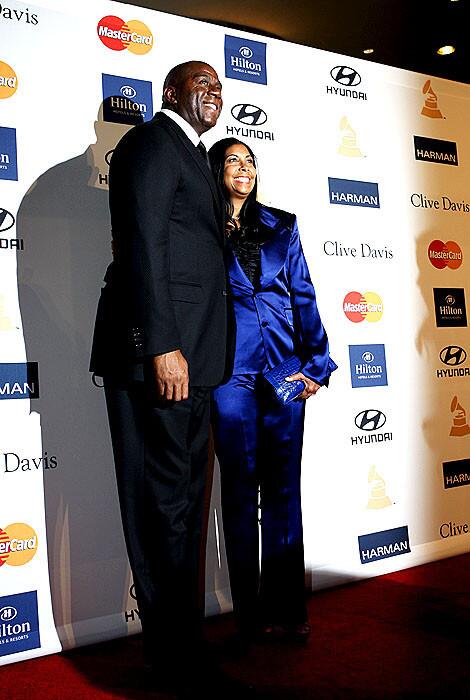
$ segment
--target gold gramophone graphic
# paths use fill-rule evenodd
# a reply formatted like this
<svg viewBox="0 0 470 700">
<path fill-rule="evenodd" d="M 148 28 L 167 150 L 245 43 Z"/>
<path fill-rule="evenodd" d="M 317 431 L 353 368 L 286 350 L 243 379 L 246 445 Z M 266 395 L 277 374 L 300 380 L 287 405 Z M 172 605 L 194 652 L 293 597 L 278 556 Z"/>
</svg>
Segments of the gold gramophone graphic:
<svg viewBox="0 0 470 700">
<path fill-rule="evenodd" d="M 431 86 L 431 81 L 428 79 L 424 84 L 422 89 L 422 93 L 426 95 L 425 103 L 421 111 L 421 114 L 428 117 L 438 119 L 445 119 L 438 107 L 437 100 L 437 95 L 433 90 Z"/>
<path fill-rule="evenodd" d="M 6 331 L 13 330 L 13 325 L 10 318 L 5 314 L 4 296 L 0 294 L 0 331 Z"/>
<path fill-rule="evenodd" d="M 357 134 L 350 124 L 346 116 L 343 116 L 340 121 L 339 128 L 343 135 L 341 143 L 338 149 L 338 153 L 347 157 L 364 157 L 357 145 Z"/>
<path fill-rule="evenodd" d="M 371 485 L 370 487 L 369 498 L 367 506 L 368 509 L 380 509 L 393 505 L 386 493 L 386 487 L 385 480 L 377 473 L 375 465 L 372 465 L 369 471 L 368 477 L 368 481 Z"/>
<path fill-rule="evenodd" d="M 450 436 L 467 436 L 470 432 L 470 428 L 467 422 L 466 417 L 466 411 L 463 406 L 459 402 L 457 396 L 454 396 L 451 403 L 450 408 L 453 415 L 453 423 L 450 432 Z"/>
</svg>

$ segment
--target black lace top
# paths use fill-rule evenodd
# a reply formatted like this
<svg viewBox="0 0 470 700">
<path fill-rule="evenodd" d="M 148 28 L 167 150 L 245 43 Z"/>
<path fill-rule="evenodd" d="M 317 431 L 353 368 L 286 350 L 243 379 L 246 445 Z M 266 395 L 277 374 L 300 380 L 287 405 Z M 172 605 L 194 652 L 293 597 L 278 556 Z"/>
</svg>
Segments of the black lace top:
<svg viewBox="0 0 470 700">
<path fill-rule="evenodd" d="M 269 232 L 260 227 L 255 230 L 249 229 L 244 229 L 238 234 L 230 236 L 232 247 L 243 270 L 246 275 L 256 289 L 259 285 L 261 269 L 260 251 L 261 247 L 269 236 Z"/>
</svg>

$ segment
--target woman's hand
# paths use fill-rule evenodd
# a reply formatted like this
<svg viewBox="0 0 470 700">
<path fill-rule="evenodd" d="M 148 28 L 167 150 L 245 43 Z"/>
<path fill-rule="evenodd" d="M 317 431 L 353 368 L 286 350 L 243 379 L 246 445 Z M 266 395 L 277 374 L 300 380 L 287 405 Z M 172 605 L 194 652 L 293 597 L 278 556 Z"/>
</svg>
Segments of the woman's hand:
<svg viewBox="0 0 470 700">
<path fill-rule="evenodd" d="M 321 387 L 322 386 L 318 384 L 313 380 L 305 376 L 302 372 L 299 372 L 284 378 L 287 381 L 291 381 L 300 380 L 304 382 L 305 386 L 304 391 L 296 399 L 307 399 L 316 394 Z"/>
</svg>

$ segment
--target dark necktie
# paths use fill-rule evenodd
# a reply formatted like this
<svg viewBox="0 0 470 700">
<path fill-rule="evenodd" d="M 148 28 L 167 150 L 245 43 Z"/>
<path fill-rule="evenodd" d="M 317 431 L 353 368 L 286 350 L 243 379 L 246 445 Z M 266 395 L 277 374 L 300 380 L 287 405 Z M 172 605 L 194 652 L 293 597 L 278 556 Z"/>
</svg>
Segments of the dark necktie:
<svg viewBox="0 0 470 700">
<path fill-rule="evenodd" d="M 197 146 L 197 148 L 204 160 L 209 169 L 210 169 L 210 163 L 207 151 L 205 145 L 200 141 Z"/>
</svg>

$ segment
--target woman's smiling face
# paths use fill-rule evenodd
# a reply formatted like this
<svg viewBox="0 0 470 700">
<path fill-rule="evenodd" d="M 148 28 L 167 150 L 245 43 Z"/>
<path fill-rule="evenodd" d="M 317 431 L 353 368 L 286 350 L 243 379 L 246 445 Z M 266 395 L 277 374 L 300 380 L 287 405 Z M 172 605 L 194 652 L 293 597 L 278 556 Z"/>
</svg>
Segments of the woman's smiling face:
<svg viewBox="0 0 470 700">
<path fill-rule="evenodd" d="M 224 183 L 227 190 L 231 197 L 246 199 L 253 189 L 256 181 L 256 169 L 254 160 L 247 148 L 241 144 L 234 144 L 227 149 L 225 154 L 224 169 Z"/>
</svg>

